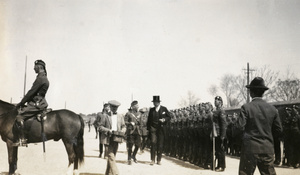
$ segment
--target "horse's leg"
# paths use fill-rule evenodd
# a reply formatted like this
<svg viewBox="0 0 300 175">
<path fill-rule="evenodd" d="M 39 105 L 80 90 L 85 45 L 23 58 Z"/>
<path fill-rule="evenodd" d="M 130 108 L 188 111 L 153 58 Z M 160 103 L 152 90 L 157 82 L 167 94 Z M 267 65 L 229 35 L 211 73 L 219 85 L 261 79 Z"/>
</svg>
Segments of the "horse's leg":
<svg viewBox="0 0 300 175">
<path fill-rule="evenodd" d="M 69 163 L 68 168 L 67 174 L 73 174 L 73 165 L 75 158 L 75 153 L 73 147 L 73 143 L 71 141 L 65 140 L 63 138 L 63 142 L 65 146 L 68 156 Z"/>
<path fill-rule="evenodd" d="M 17 168 L 17 163 L 18 157 L 17 159 L 18 151 L 18 147 L 14 147 L 12 146 L 12 142 L 9 142 L 8 140 L 7 145 L 8 154 L 9 170 L 9 175 L 14 174 Z"/>
</svg>

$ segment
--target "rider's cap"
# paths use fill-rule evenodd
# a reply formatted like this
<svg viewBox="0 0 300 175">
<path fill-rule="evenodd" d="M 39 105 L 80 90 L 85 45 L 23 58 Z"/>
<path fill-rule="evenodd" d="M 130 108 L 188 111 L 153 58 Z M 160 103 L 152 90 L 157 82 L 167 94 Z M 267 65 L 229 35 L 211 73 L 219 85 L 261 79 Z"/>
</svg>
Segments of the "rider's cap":
<svg viewBox="0 0 300 175">
<path fill-rule="evenodd" d="M 46 65 L 44 61 L 40 60 L 36 60 L 34 63 L 36 64 L 34 65 L 41 65 L 45 68 Z"/>
</svg>

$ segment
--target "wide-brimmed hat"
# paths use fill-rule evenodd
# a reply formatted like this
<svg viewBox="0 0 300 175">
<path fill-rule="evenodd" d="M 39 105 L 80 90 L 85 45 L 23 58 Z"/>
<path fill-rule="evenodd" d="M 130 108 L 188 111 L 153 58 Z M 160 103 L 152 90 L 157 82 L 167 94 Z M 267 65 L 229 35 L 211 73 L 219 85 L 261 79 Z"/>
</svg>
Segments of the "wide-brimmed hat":
<svg viewBox="0 0 300 175">
<path fill-rule="evenodd" d="M 262 89 L 266 90 L 270 89 L 266 86 L 265 85 L 264 79 L 260 77 L 256 77 L 251 81 L 250 85 L 246 85 L 246 88 L 251 89 Z"/>
<path fill-rule="evenodd" d="M 153 96 L 153 98 L 152 102 L 162 102 L 160 100 L 160 96 Z"/>
</svg>

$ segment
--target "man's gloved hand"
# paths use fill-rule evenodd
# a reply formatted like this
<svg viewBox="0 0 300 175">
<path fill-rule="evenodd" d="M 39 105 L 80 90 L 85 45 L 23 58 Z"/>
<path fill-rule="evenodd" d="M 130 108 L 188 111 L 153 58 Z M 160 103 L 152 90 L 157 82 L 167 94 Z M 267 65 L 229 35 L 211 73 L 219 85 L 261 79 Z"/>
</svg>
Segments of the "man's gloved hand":
<svg viewBox="0 0 300 175">
<path fill-rule="evenodd" d="M 17 110 L 18 109 L 24 106 L 24 104 L 20 103 L 19 102 L 16 106 Z"/>
</svg>

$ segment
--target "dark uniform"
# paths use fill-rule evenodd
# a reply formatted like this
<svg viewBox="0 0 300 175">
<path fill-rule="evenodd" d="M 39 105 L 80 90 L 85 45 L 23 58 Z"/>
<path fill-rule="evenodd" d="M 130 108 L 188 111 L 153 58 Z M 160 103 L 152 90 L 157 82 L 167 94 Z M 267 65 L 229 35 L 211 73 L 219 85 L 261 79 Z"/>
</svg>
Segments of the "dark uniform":
<svg viewBox="0 0 300 175">
<path fill-rule="evenodd" d="M 296 107 L 293 107 L 292 112 L 292 117 L 290 126 L 292 143 L 291 144 L 292 148 L 291 155 L 291 165 L 295 168 L 299 168 L 300 160 L 300 124 L 300 116 L 298 111 Z"/>
<path fill-rule="evenodd" d="M 140 110 L 141 114 L 140 121 L 140 128 L 142 140 L 141 139 L 141 144 L 140 148 L 141 152 L 144 152 L 144 148 L 146 147 L 148 138 L 148 133 L 149 133 L 147 129 L 148 113 L 147 109 L 145 108 L 144 108 Z"/>
<path fill-rule="evenodd" d="M 41 60 L 37 60 L 36 62 L 35 60 L 35 70 L 38 74 L 31 88 L 23 98 L 20 103 L 17 104 L 17 108 L 21 107 L 19 111 L 19 115 L 17 117 L 17 122 L 19 126 L 19 136 L 20 140 L 25 143 L 26 142 L 23 131 L 24 125 L 23 121 L 28 119 L 34 116 L 44 110 L 48 107 L 48 104 L 45 98 L 47 91 L 49 87 L 49 82 L 47 76 L 46 67 L 45 63 Z M 42 66 L 44 70 L 44 71 L 37 72 L 38 70 L 38 66 Z M 25 106 L 25 103 L 27 103 L 27 106 Z"/>
<path fill-rule="evenodd" d="M 204 159 L 203 162 L 205 170 L 206 169 L 212 169 L 213 154 L 212 151 L 212 137 L 213 119 L 212 106 L 209 102 L 205 104 L 205 115 L 203 115 L 203 127 L 204 141 L 203 148 L 204 156 L 203 154 Z"/>
<path fill-rule="evenodd" d="M 217 164 L 216 171 L 224 171 L 225 167 L 226 169 L 225 160 L 225 155 L 224 140 L 226 136 L 226 118 L 224 108 L 223 110 L 222 106 L 218 106 L 213 113 L 213 121 L 217 132 L 216 141 L 215 145 L 216 151 Z M 219 96 L 218 96 L 214 99 L 216 100 L 220 100 L 223 104 L 222 98 Z"/>
<path fill-rule="evenodd" d="M 128 164 L 131 164 L 131 160 L 132 158 L 134 162 L 137 163 L 136 155 L 141 143 L 141 139 L 140 122 L 141 113 L 140 112 L 133 109 L 128 112 L 127 113 L 124 119 L 127 128 L 126 132 L 127 140 L 128 161 Z M 138 102 L 137 101 L 133 101 L 131 105 L 132 106 L 137 105 Z M 135 146 L 133 153 L 132 151 L 133 145 Z"/>
</svg>

